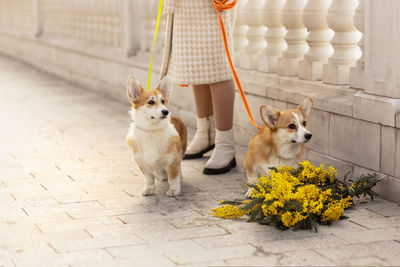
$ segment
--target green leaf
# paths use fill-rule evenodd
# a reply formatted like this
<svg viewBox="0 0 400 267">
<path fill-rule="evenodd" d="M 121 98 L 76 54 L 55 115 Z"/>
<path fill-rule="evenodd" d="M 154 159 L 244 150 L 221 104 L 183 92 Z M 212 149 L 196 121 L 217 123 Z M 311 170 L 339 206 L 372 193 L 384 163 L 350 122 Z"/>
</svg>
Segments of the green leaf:
<svg viewBox="0 0 400 267">
<path fill-rule="evenodd" d="M 263 215 L 264 215 L 262 209 L 261 205 L 260 205 L 251 212 L 250 211 L 248 222 L 252 222 L 257 221 L 261 219 L 262 219 Z"/>
<path fill-rule="evenodd" d="M 223 205 L 228 204 L 238 206 L 236 205 L 240 205 L 243 204 L 243 200 L 235 200 L 231 201 L 227 200 L 225 202 L 225 200 L 220 204 Z"/>
<path fill-rule="evenodd" d="M 251 209 L 256 205 L 262 202 L 264 200 L 260 198 L 255 198 L 254 200 L 253 198 L 251 202 L 246 204 L 245 206 L 240 208 L 240 209 L 245 210 L 249 210 Z"/>
</svg>

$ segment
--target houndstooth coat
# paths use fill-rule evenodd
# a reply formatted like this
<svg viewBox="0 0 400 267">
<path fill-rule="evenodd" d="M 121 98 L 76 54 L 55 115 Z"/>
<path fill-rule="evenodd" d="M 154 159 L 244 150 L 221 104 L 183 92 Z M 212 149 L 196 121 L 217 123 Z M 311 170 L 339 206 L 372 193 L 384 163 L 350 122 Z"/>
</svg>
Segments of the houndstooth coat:
<svg viewBox="0 0 400 267">
<path fill-rule="evenodd" d="M 164 5 L 163 14 L 167 16 L 167 27 L 161 72 L 161 78 L 167 75 L 174 83 L 191 85 L 204 84 L 208 84 L 232 79 L 232 76 L 224 48 L 219 22 L 218 14 L 213 5 L 212 0 L 167 0 Z M 233 29 L 236 13 L 236 9 L 221 12 L 226 29 L 228 44 L 232 59 L 233 57 Z"/>
</svg>

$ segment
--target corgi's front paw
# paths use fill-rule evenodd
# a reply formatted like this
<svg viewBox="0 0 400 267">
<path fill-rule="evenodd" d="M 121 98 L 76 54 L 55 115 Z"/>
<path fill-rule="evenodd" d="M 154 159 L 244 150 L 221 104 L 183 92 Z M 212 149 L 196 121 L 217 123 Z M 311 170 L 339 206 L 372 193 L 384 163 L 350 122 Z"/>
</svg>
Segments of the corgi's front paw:
<svg viewBox="0 0 400 267">
<path fill-rule="evenodd" d="M 168 191 L 167 190 L 166 195 L 171 197 L 179 195 L 179 194 L 181 190 L 181 177 L 180 175 L 174 179 L 169 179 L 169 183 L 170 187 Z"/>
<path fill-rule="evenodd" d="M 150 196 L 155 194 L 155 188 L 145 188 L 144 190 L 143 188 L 142 195 L 145 196 Z"/>
<path fill-rule="evenodd" d="M 179 195 L 180 191 L 180 187 L 178 190 L 178 188 L 172 189 L 174 188 L 170 188 L 166 193 L 167 196 L 173 197 Z"/>
</svg>

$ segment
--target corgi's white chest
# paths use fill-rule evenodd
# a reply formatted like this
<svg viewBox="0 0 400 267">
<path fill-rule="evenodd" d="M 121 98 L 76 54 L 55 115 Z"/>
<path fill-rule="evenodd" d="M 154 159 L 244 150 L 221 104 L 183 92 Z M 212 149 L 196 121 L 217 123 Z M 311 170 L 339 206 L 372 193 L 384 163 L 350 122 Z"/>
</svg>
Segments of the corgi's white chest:
<svg viewBox="0 0 400 267">
<path fill-rule="evenodd" d="M 128 134 L 135 142 L 137 146 L 137 150 L 134 154 L 135 161 L 141 165 L 144 166 L 144 165 L 151 166 L 156 164 L 159 165 L 170 158 L 166 153 L 168 148 L 171 137 L 178 135 L 175 129 L 172 124 L 168 124 L 163 130 L 157 131 L 144 131 L 134 127 L 134 125 L 132 124 Z"/>
<path fill-rule="evenodd" d="M 268 165 L 270 165 L 267 167 L 285 166 L 295 167 L 297 163 L 296 162 L 296 158 L 288 158 L 290 159 L 280 157 L 274 154 L 272 154 L 269 159 Z"/>
<path fill-rule="evenodd" d="M 290 162 L 294 161 L 295 162 L 298 155 L 301 153 L 302 147 L 301 145 L 294 145 L 290 144 L 288 145 L 284 145 L 279 148 L 278 153 L 280 160 L 286 162 Z M 285 164 L 287 166 L 291 166 L 286 164 Z M 282 164 L 280 165 L 285 165 L 283 164 Z"/>
<path fill-rule="evenodd" d="M 138 146 L 138 150 L 135 154 L 135 159 L 140 159 L 138 160 L 142 161 L 147 164 L 152 164 L 159 160 L 162 155 L 163 155 L 165 151 L 164 150 L 167 146 L 168 145 L 168 141 L 163 138 L 162 139 L 154 138 L 155 136 L 153 135 L 151 136 L 146 137 L 148 138 L 137 138 L 133 139 L 136 140 Z"/>
<path fill-rule="evenodd" d="M 285 159 L 278 156 L 274 154 L 272 154 L 269 159 L 269 160 L 256 164 L 253 171 L 256 173 L 257 177 L 263 176 L 267 174 L 270 170 L 270 168 L 280 166 L 289 166 L 293 167 L 297 166 L 296 159 Z"/>
</svg>

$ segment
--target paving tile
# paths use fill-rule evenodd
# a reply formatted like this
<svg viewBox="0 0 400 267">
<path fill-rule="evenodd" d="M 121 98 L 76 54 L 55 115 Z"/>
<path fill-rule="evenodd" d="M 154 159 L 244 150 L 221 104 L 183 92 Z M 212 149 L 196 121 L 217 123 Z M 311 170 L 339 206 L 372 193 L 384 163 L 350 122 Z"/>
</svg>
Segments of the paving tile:
<svg viewBox="0 0 400 267">
<path fill-rule="evenodd" d="M 146 222 L 154 220 L 161 220 L 173 218 L 188 217 L 198 216 L 199 214 L 198 212 L 188 209 L 190 210 L 182 210 L 166 211 L 152 212 L 136 214 L 119 215 L 118 218 L 120 218 L 123 222 L 128 224 L 131 223 L 142 222 Z"/>
<path fill-rule="evenodd" d="M 346 220 L 342 220 L 334 222 L 330 225 L 329 226 L 323 225 L 318 225 L 318 233 L 321 234 L 335 234 L 340 236 L 343 234 L 361 232 L 362 232 L 368 229 L 364 227 L 355 223 L 348 219 L 344 219 Z M 348 216 L 347 214 L 344 215 Z"/>
<path fill-rule="evenodd" d="M 85 228 L 89 233 L 95 237 L 100 235 L 113 234 L 124 234 L 128 235 L 133 234 L 138 234 L 142 232 L 152 232 L 173 231 L 177 229 L 174 226 L 165 220 L 158 220 L 156 221 L 144 221 L 128 224 L 115 225 L 115 226 L 111 228 L 107 225 L 104 226 L 100 224 L 91 226 L 86 226 Z"/>
<path fill-rule="evenodd" d="M 0 259 L 0 266 L 5 267 L 12 267 L 16 266 L 14 264 L 11 260 L 12 259 Z"/>
<path fill-rule="evenodd" d="M 79 240 L 91 238 L 87 232 L 83 230 L 76 230 L 72 231 L 65 231 L 54 233 L 23 234 L 19 235 L 15 232 L 13 236 L 9 236 L 8 238 L 2 239 L 1 244 L 2 245 L 0 255 L 4 254 L 27 253 L 38 253 L 51 254 L 56 252 L 54 246 L 51 245 L 51 243 L 73 242 Z"/>
<path fill-rule="evenodd" d="M 364 220 L 374 218 L 383 218 L 384 216 L 380 214 L 369 210 L 367 207 L 370 207 L 370 204 L 359 204 L 357 203 L 355 207 L 345 210 L 345 211 L 344 215 L 348 216 L 350 221 L 353 220 Z"/>
<path fill-rule="evenodd" d="M 222 235 L 228 233 L 223 229 L 216 226 L 198 226 L 200 227 L 195 227 L 179 229 L 175 229 L 170 231 L 154 232 L 145 232 L 137 233 L 138 236 L 149 243 L 162 242 L 188 239 L 197 237 L 208 236 Z"/>
<path fill-rule="evenodd" d="M 5 239 L 18 235 L 29 235 L 36 234 L 40 233 L 40 229 L 34 224 L 30 222 L 26 222 L 26 220 L 17 220 L 13 219 L 15 220 L 8 220 L 1 222 L 0 223 L 0 239 Z"/>
<path fill-rule="evenodd" d="M 370 203 L 366 209 L 373 212 L 377 213 L 383 216 L 400 216 L 400 208 L 399 204 L 394 203 L 385 201 L 386 200 L 379 200 L 373 201 Z"/>
<path fill-rule="evenodd" d="M 129 206 L 121 207 L 116 206 L 112 207 L 98 207 L 94 209 L 89 209 L 73 210 L 67 211 L 69 215 L 70 215 L 74 218 L 78 219 L 83 218 L 97 217 L 114 216 L 118 215 L 127 214 L 139 213 L 148 212 L 148 209 L 147 209 L 141 205 L 127 205 Z"/>
<path fill-rule="evenodd" d="M 393 266 L 390 264 L 385 260 L 378 257 L 367 257 L 359 258 L 355 257 L 357 258 L 349 259 L 341 261 L 341 264 L 343 264 L 343 266 Z"/>
<path fill-rule="evenodd" d="M 400 261 L 400 243 L 395 241 L 380 241 L 378 242 L 371 242 L 359 243 L 337 247 L 332 247 L 328 248 L 325 246 L 321 246 L 318 248 L 313 248 L 316 252 L 334 261 L 339 265 L 343 265 L 350 260 L 356 259 L 367 258 L 381 258 L 390 265 L 397 265 Z M 372 263 L 370 264 L 367 265 L 373 265 Z"/>
<path fill-rule="evenodd" d="M 209 216 L 200 216 L 196 217 L 185 217 L 171 218 L 166 220 L 169 222 L 177 228 L 183 228 L 196 226 L 200 226 L 209 225 L 207 226 L 215 225 L 221 220 L 217 218 Z"/>
<path fill-rule="evenodd" d="M 72 219 L 70 220 L 62 221 L 55 223 L 48 220 L 47 221 L 43 220 L 36 223 L 36 224 L 41 231 L 45 233 L 57 232 L 71 230 L 75 230 L 84 229 L 100 225 L 103 227 L 109 227 L 111 228 L 119 226 L 123 224 L 117 217 L 96 217 L 94 218 Z"/>
<path fill-rule="evenodd" d="M 63 240 L 49 241 L 53 248 L 58 252 L 63 252 L 80 251 L 90 249 L 98 249 L 111 247 L 132 245 L 144 243 L 142 239 L 138 238 L 138 236 L 131 234 L 119 232 L 119 233 L 102 234 L 96 236 L 83 239 L 75 240 Z"/>
<path fill-rule="evenodd" d="M 202 246 L 206 248 L 221 247 L 228 246 L 232 246 L 246 244 L 251 244 L 255 246 L 261 246 L 272 241 L 280 240 L 299 239 L 307 237 L 314 237 L 317 235 L 315 233 L 308 231 L 282 231 L 268 226 L 260 231 L 256 231 L 242 232 L 236 233 L 217 236 L 204 237 L 194 238 L 193 240 L 200 244 Z"/>
<path fill-rule="evenodd" d="M 87 267 L 90 262 L 100 262 L 109 260 L 113 259 L 111 255 L 103 250 L 100 249 L 96 250 L 91 250 L 75 252 L 56 254 L 50 254 L 46 255 L 40 254 L 36 254 L 20 255 L 12 259 L 18 267 L 19 266 L 73 266 L 77 265 L 81 266 L 85 263 Z"/>
<path fill-rule="evenodd" d="M 381 218 L 361 219 L 355 218 L 349 219 L 353 222 L 370 229 L 385 228 L 392 227 L 396 227 L 400 226 L 400 216 L 392 216 L 394 217 Z"/>
<path fill-rule="evenodd" d="M 180 266 L 187 267 L 196 267 L 213 266 L 228 266 L 228 264 L 223 261 L 205 261 L 207 262 L 193 263 L 180 265 Z"/>
<path fill-rule="evenodd" d="M 322 235 L 318 234 L 318 235 L 299 238 L 294 239 L 280 240 L 267 242 L 264 244 L 259 245 L 264 251 L 274 253 L 286 252 L 291 251 L 295 251 L 300 249 L 312 249 L 317 248 L 322 246 L 326 247 L 330 247 L 343 246 L 350 243 L 331 234 L 327 235 Z"/>
<path fill-rule="evenodd" d="M 100 267 L 102 266 L 107 267 L 112 266 L 125 267 L 140 266 L 147 267 L 162 266 L 168 267 L 177 266 L 173 262 L 163 255 L 154 254 L 149 256 L 133 258 L 125 259 L 101 260 L 86 259 L 81 261 L 74 262 L 70 265 L 74 267 L 77 266 L 77 267 L 81 266 L 83 267 L 92 266 Z"/>
<path fill-rule="evenodd" d="M 339 233 L 337 232 L 334 234 L 345 240 L 352 243 L 371 242 L 390 240 L 400 240 L 400 225 L 399 227 L 391 228 L 385 228 L 368 230 L 360 231 L 349 231 L 343 232 L 343 231 Z"/>
<path fill-rule="evenodd" d="M 252 255 L 257 249 L 248 245 L 243 246 L 236 246 L 220 248 L 205 249 L 201 250 L 188 251 L 166 252 L 166 256 L 170 258 L 173 261 L 178 264 L 183 264 L 196 263 L 210 261 L 214 261 L 230 259 L 248 257 Z"/>
<path fill-rule="evenodd" d="M 312 250 L 298 250 L 300 251 L 290 252 L 280 254 L 266 253 L 258 253 L 267 255 L 259 255 L 248 258 L 237 259 L 231 260 L 226 260 L 229 266 L 337 266 L 334 262 L 318 254 Z"/>
<path fill-rule="evenodd" d="M 248 223 L 246 218 L 240 218 L 239 220 L 219 219 L 217 224 L 226 230 L 231 233 L 240 233 L 256 231 L 263 231 L 267 232 L 273 228 L 273 226 L 266 226 L 255 223 Z"/>
<path fill-rule="evenodd" d="M 203 248 L 195 242 L 191 240 L 180 240 L 178 241 L 174 241 L 159 243 L 138 245 L 132 246 L 126 246 L 107 248 L 107 252 L 108 251 L 115 257 L 119 259 L 126 258 L 132 258 L 148 256 L 149 257 L 161 253 L 169 252 L 188 251 L 201 250 Z"/>
</svg>

